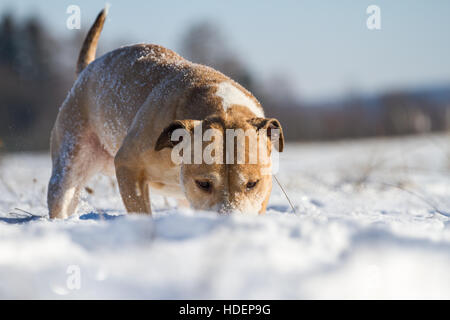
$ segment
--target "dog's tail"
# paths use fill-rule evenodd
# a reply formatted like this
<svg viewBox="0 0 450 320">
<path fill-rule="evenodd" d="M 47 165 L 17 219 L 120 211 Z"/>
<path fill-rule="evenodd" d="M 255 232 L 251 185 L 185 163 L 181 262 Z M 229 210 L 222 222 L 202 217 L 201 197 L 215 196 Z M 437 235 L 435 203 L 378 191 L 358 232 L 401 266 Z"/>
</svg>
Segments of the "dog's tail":
<svg viewBox="0 0 450 320">
<path fill-rule="evenodd" d="M 78 58 L 76 70 L 76 75 L 78 76 L 88 64 L 92 62 L 95 58 L 97 47 L 98 42 L 108 11 L 109 5 L 107 4 L 103 10 L 99 13 L 94 23 L 91 27 L 85 39 Z"/>
</svg>

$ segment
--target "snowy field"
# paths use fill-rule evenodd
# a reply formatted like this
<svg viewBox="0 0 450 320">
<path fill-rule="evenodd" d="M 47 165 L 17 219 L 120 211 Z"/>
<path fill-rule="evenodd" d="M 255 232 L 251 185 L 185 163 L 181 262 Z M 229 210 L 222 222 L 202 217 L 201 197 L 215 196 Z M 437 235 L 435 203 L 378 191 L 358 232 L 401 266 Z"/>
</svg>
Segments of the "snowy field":
<svg viewBox="0 0 450 320">
<path fill-rule="evenodd" d="M 210 299 L 240 299 L 395 298 L 450 298 L 450 136 L 422 136 L 424 137 L 309 144 L 289 144 L 282 155 L 278 177 L 286 189 L 297 210 L 294 214 L 279 187 L 275 184 L 267 215 L 259 217 L 237 216 L 220 216 L 210 213 L 176 209 L 174 201 L 153 196 L 153 218 L 125 214 L 115 182 L 109 178 L 100 176 L 90 183 L 93 193 L 85 192 L 77 215 L 65 221 L 48 221 L 46 205 L 46 186 L 50 173 L 50 159 L 48 154 L 23 154 L 3 155 L 0 160 L 0 298 L 52 298 L 75 299 L 79 298 Z M 73 270 L 80 270 L 80 289 L 73 288 Z M 32 217 L 22 210 L 41 217 Z"/>
</svg>

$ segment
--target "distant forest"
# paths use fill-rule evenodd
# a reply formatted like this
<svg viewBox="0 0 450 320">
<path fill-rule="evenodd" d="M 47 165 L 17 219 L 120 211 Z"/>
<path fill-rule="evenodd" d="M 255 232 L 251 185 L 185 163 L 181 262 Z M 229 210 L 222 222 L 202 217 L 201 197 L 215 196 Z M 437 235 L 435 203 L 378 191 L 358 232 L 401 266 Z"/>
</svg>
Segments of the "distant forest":
<svg viewBox="0 0 450 320">
<path fill-rule="evenodd" d="M 246 62 L 233 52 L 219 28 L 213 24 L 206 22 L 192 25 L 180 40 L 180 48 L 171 48 L 192 61 L 201 63 L 214 67 L 237 81 L 252 92 L 260 100 L 268 116 L 278 118 L 282 124 L 287 140 L 294 141 L 329 140 L 337 139 L 414 134 L 429 132 L 450 130 L 450 86 L 421 91 L 391 92 L 375 97 L 350 96 L 346 99 L 329 103 L 310 105 L 303 103 L 294 97 L 287 78 L 278 75 L 269 80 L 258 81 L 246 67 Z M 77 32 L 75 37 L 68 39 L 56 39 L 48 31 L 40 20 L 34 17 L 24 20 L 19 20 L 9 13 L 0 18 L 0 146 L 9 151 L 48 150 L 50 132 L 60 106 L 75 79 L 75 61 L 85 32 Z M 69 61 L 66 57 L 73 57 L 73 61 Z"/>
</svg>

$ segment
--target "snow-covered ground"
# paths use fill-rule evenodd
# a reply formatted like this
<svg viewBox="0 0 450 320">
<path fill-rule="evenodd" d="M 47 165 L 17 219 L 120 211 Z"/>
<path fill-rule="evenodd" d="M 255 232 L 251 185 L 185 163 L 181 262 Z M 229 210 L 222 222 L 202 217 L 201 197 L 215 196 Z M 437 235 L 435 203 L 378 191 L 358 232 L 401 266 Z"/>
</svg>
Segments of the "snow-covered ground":
<svg viewBox="0 0 450 320">
<path fill-rule="evenodd" d="M 154 218 L 125 214 L 115 183 L 112 179 L 100 176 L 90 183 L 94 194 L 85 193 L 77 215 L 65 221 L 48 221 L 46 205 L 46 186 L 50 172 L 50 160 L 48 154 L 24 154 L 4 155 L 0 161 L 0 298 L 189 298 L 196 299 L 287 298 L 450 298 L 450 137 L 441 135 L 383 140 L 368 140 L 315 144 L 290 144 L 282 155 L 278 177 L 286 189 L 297 210 L 294 214 L 279 187 L 275 185 L 266 216 L 227 216 L 177 209 L 173 201 L 153 196 Z M 30 212 L 43 218 L 30 217 L 21 210 Z"/>
</svg>

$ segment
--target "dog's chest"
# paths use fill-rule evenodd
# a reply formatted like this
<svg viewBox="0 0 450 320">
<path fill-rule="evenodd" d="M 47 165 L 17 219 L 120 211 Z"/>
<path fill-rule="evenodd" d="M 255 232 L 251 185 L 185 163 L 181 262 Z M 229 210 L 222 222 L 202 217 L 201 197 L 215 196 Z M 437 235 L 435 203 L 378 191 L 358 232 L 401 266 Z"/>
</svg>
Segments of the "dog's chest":
<svg viewBox="0 0 450 320">
<path fill-rule="evenodd" d="M 182 189 L 180 185 L 176 184 L 168 184 L 157 182 L 151 182 L 149 183 L 150 191 L 151 193 L 155 193 L 164 196 L 176 198 L 181 199 L 183 199 L 185 196 Z"/>
</svg>

